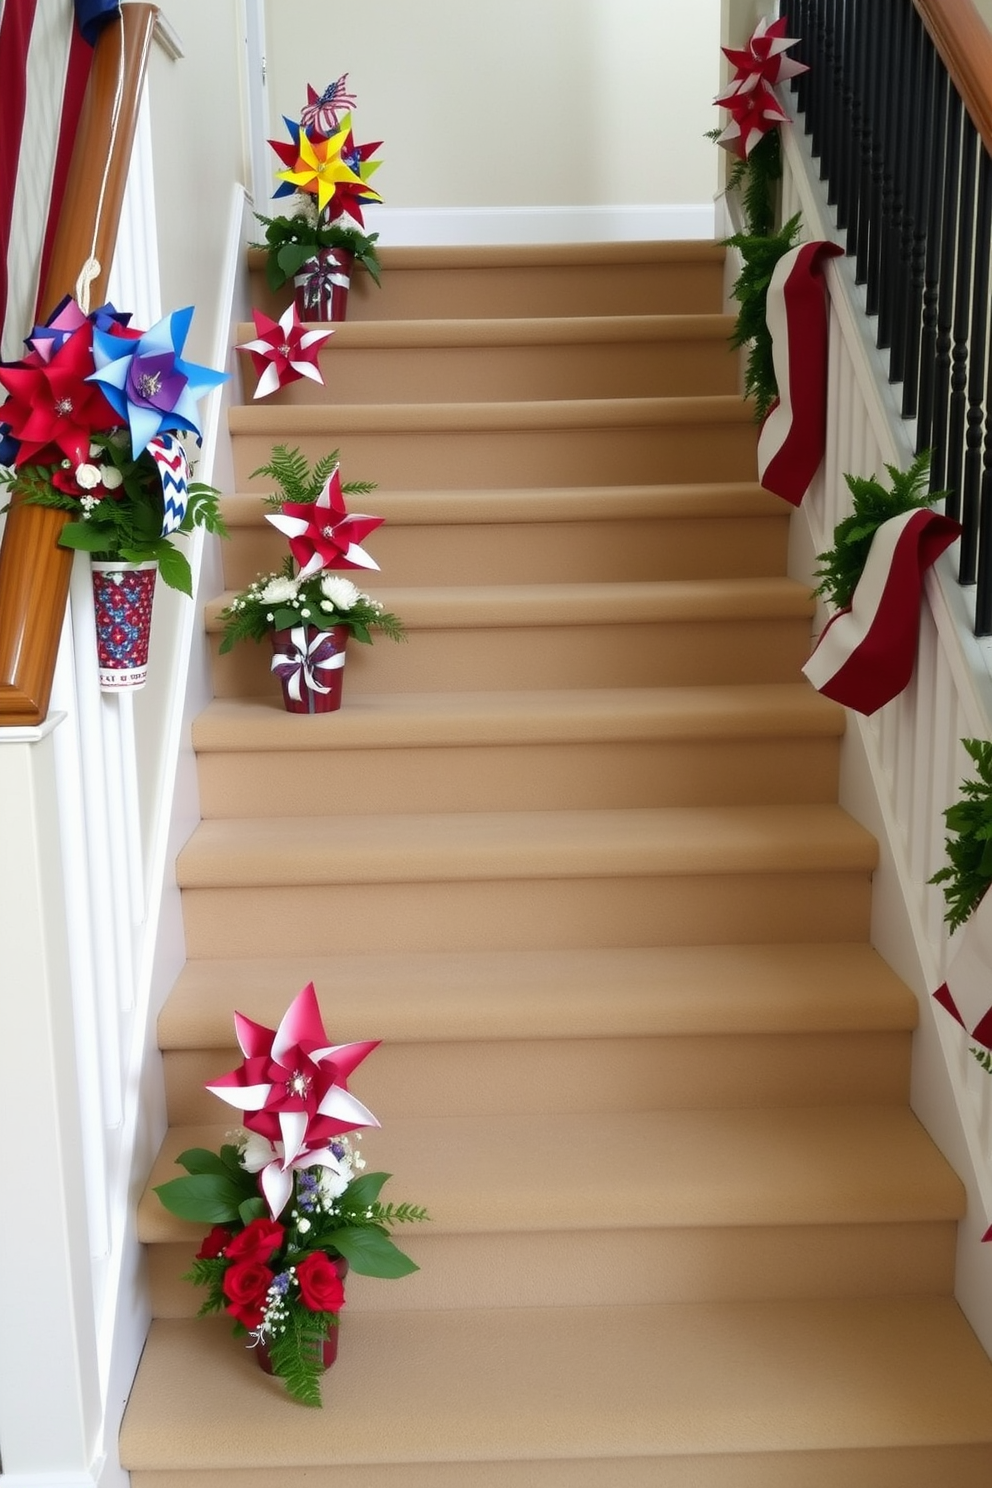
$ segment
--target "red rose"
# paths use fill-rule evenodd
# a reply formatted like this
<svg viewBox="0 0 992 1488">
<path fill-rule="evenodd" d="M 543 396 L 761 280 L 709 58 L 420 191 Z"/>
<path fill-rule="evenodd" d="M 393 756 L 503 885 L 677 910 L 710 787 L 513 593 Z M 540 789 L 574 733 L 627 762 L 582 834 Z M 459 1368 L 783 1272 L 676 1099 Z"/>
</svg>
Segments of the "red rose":
<svg viewBox="0 0 992 1488">
<path fill-rule="evenodd" d="M 261 1324 L 267 1292 L 275 1274 L 266 1266 L 258 1262 L 241 1262 L 227 1268 L 222 1280 L 222 1291 L 229 1300 L 226 1310 L 247 1328 L 253 1329 Z"/>
<path fill-rule="evenodd" d="M 204 1239 L 196 1255 L 196 1259 L 213 1259 L 221 1256 L 231 1238 L 231 1232 L 226 1228 L 216 1224 Z"/>
<path fill-rule="evenodd" d="M 345 1298 L 342 1281 L 334 1265 L 324 1252 L 318 1251 L 309 1256 L 297 1266 L 296 1275 L 303 1303 L 313 1311 L 337 1312 L 344 1304 Z"/>
<path fill-rule="evenodd" d="M 267 1218 L 261 1218 L 253 1221 L 239 1234 L 229 1241 L 224 1252 L 229 1259 L 247 1262 L 266 1262 L 281 1245 L 285 1231 L 283 1226 Z"/>
</svg>

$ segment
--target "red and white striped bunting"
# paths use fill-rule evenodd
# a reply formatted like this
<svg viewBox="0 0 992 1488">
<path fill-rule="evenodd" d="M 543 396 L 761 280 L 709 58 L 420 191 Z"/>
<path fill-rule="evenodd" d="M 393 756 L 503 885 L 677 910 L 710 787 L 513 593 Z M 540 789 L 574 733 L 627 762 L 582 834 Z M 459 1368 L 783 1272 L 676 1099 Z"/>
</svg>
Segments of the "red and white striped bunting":
<svg viewBox="0 0 992 1488">
<path fill-rule="evenodd" d="M 867 716 L 873 713 L 903 690 L 912 676 L 918 643 L 920 602 L 924 572 L 961 532 L 959 523 L 930 509 L 915 509 L 884 522 L 876 532 L 850 607 L 837 613 L 827 624 L 813 653 L 802 670 L 819 692 Z"/>
<path fill-rule="evenodd" d="M 772 338 L 774 371 L 780 395 L 763 422 L 758 441 L 759 479 L 763 487 L 798 507 L 823 458 L 826 436 L 827 370 L 829 311 L 824 274 L 827 259 L 844 253 L 840 246 L 823 240 L 799 245 L 783 256 L 774 270 L 766 296 L 766 323 Z"/>
<path fill-rule="evenodd" d="M 992 1049 L 992 893 L 987 892 L 970 918 L 957 934 L 954 951 L 948 967 L 946 980 L 933 995 L 936 1001 L 954 1017 L 974 1040 L 985 1048 Z"/>
</svg>

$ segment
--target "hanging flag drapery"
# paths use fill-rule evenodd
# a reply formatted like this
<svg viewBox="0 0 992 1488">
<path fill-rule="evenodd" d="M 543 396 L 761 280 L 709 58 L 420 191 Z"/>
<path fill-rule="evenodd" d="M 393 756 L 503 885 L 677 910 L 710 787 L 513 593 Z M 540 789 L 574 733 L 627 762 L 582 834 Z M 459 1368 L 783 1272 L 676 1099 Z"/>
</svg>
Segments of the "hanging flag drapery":
<svg viewBox="0 0 992 1488">
<path fill-rule="evenodd" d="M 763 487 L 798 507 L 823 458 L 826 439 L 827 370 L 829 307 L 823 274 L 828 258 L 843 254 L 843 249 L 835 243 L 819 241 L 801 244 L 784 255 L 773 271 L 766 298 L 766 322 L 773 342 L 773 364 L 779 396 L 762 425 L 758 443 L 758 477 Z"/>
<path fill-rule="evenodd" d="M 69 170 L 73 146 L 92 58 L 92 47 L 102 27 L 121 12 L 119 0 L 58 0 L 0 0 L 0 285 L 0 355 L 11 360 L 21 354 L 24 328 L 45 316 L 52 306 L 38 306 L 38 294 L 44 281 Z"/>
<path fill-rule="evenodd" d="M 961 532 L 959 523 L 927 508 L 917 508 L 882 523 L 875 534 L 850 607 L 839 612 L 828 623 L 803 671 L 819 692 L 863 714 L 870 715 L 902 691 L 912 675 L 918 645 L 920 604 L 924 572 Z"/>
<path fill-rule="evenodd" d="M 952 941 L 952 953 L 945 982 L 933 994 L 936 1001 L 949 1012 L 974 1040 L 985 1048 L 992 1050 L 992 893 L 986 892 L 974 912 Z"/>
</svg>

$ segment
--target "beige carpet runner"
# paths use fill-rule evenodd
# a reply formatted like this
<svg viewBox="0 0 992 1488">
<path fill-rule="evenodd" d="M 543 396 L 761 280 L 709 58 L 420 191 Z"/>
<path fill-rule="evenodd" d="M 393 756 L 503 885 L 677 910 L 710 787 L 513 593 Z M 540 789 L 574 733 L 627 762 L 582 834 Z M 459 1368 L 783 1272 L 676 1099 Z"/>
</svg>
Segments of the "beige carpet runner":
<svg viewBox="0 0 992 1488">
<path fill-rule="evenodd" d="M 812 613 L 808 593 L 785 577 L 788 508 L 754 485 L 755 435 L 726 345 L 721 252 L 707 244 L 384 252 L 383 290 L 355 285 L 349 316 L 321 353 L 325 390 L 305 381 L 232 413 L 239 493 L 227 499 L 226 585 L 237 590 L 282 555 L 248 474 L 282 441 L 314 457 L 340 446 L 344 478 L 377 480 L 374 591 L 408 622 L 409 644 L 349 648 L 341 713 L 303 720 L 283 713 L 262 650 L 245 645 L 215 662 L 215 700 L 194 726 L 204 819 L 179 857 L 189 960 L 160 1021 L 171 1129 L 150 1182 L 174 1176 L 177 1151 L 220 1142 L 230 1121 L 202 1082 L 233 1066 L 233 1008 L 271 1026 L 312 977 L 333 1039 L 383 1038 L 353 1086 L 384 1124 L 364 1139 L 368 1157 L 394 1174 L 393 1194 L 428 1204 L 435 1221 L 401 1237 L 423 1269 L 400 1283 L 353 1277 L 322 1411 L 306 1411 L 261 1372 L 221 1319 L 195 1320 L 198 1293 L 180 1280 L 201 1232 L 170 1217 L 147 1191 L 139 1206 L 156 1314 L 124 1424 L 121 1453 L 135 1488 L 747 1488 L 987 1488 L 992 1478 L 992 1368 L 952 1299 L 955 1232 L 964 1192 L 907 1107 L 913 998 L 867 946 L 874 841 L 835 805 L 841 713 L 801 681 Z M 277 312 L 255 264 L 255 304 Z M 215 643 L 221 595 L 207 613 Z"/>
</svg>

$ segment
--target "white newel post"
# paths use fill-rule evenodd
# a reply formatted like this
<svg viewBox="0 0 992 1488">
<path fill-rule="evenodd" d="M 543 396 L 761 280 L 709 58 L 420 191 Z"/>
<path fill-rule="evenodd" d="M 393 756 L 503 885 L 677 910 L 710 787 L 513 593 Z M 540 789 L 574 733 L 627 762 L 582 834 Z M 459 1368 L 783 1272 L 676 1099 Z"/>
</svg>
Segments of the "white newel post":
<svg viewBox="0 0 992 1488">
<path fill-rule="evenodd" d="M 73 1012 L 53 737 L 63 715 L 55 715 L 37 729 L 0 729 L 0 814 L 4 844 L 0 856 L 0 1019 L 3 1222 L 0 1226 L 0 1274 L 4 1279 L 0 1334 L 0 1456 L 4 1477 L 31 1479 L 38 1470 L 82 1481 L 88 1475 L 100 1429 L 101 1409 L 76 1067 Z"/>
</svg>

